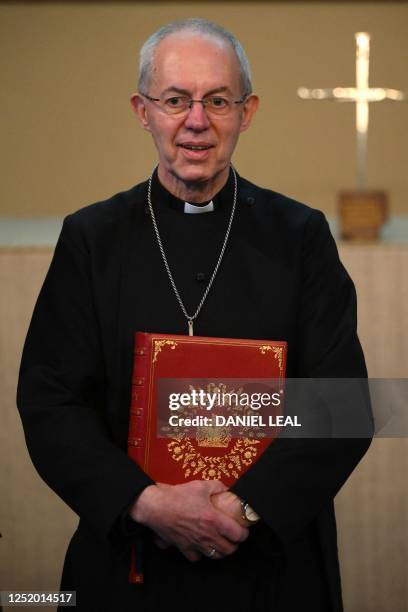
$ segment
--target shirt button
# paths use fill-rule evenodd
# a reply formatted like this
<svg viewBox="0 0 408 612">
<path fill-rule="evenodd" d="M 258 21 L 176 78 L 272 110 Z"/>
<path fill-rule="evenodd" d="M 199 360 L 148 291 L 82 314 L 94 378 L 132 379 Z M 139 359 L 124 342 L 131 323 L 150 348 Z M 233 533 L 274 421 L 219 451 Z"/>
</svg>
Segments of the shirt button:
<svg viewBox="0 0 408 612">
<path fill-rule="evenodd" d="M 196 279 L 199 283 L 200 282 L 204 281 L 206 277 L 205 273 L 201 272 L 198 272 L 196 275 Z"/>
</svg>

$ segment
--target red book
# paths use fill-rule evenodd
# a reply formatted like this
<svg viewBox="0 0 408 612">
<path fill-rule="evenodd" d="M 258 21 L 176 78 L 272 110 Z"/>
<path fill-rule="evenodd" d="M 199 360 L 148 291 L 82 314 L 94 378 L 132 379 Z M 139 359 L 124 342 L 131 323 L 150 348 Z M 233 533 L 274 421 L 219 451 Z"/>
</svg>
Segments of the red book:
<svg viewBox="0 0 408 612">
<path fill-rule="evenodd" d="M 252 420 L 248 426 L 242 428 L 243 436 L 238 438 L 240 429 L 215 424 L 215 414 L 227 417 L 245 416 L 246 409 L 233 400 L 258 397 L 261 392 L 272 391 L 271 380 L 274 379 L 274 391 L 282 393 L 285 375 L 287 343 L 282 341 L 239 339 L 159 334 L 139 332 L 135 334 L 133 374 L 128 443 L 128 454 L 154 481 L 175 484 L 196 479 L 220 479 L 230 487 L 259 457 L 273 439 L 269 429 L 268 434 Z M 187 406 L 174 402 L 180 408 L 169 409 L 169 391 L 194 392 L 193 401 Z M 130 582 L 142 582 L 143 578 L 140 572 L 131 571 Z M 272 414 L 282 414 L 282 401 L 278 407 L 262 408 Z M 214 423 L 206 427 L 199 419 L 205 416 Z M 198 424 L 192 428 L 186 419 L 195 417 Z M 217 403 L 217 398 L 232 400 L 229 405 Z M 187 384 L 185 379 L 194 379 L 192 386 Z M 263 385 L 259 379 L 268 379 L 268 384 Z M 210 402 L 205 407 L 198 400 Z M 169 416 L 174 417 L 170 428 Z"/>
</svg>

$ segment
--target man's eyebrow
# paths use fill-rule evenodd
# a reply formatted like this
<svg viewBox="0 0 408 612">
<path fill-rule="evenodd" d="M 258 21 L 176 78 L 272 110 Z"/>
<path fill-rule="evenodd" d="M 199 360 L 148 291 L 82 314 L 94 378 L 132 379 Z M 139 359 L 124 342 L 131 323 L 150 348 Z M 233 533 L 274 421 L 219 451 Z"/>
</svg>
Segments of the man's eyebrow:
<svg viewBox="0 0 408 612">
<path fill-rule="evenodd" d="M 170 86 L 163 91 L 162 95 L 165 95 L 169 93 L 174 92 L 182 95 L 191 96 L 191 93 L 187 90 L 180 88 L 176 86 Z M 216 93 L 224 93 L 226 92 L 231 93 L 230 87 L 226 86 L 221 86 L 216 88 L 215 88 L 205 93 L 204 96 L 205 97 L 212 95 Z"/>
</svg>

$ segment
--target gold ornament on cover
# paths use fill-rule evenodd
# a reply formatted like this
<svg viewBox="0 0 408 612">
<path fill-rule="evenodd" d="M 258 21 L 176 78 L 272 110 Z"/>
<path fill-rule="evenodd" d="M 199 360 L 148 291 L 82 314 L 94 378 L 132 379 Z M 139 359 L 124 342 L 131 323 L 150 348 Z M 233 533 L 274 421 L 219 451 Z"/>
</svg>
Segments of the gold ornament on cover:
<svg viewBox="0 0 408 612">
<path fill-rule="evenodd" d="M 268 351 L 272 351 L 274 353 L 275 359 L 277 359 L 281 373 L 282 373 L 283 355 L 283 347 L 279 346 L 262 345 L 262 346 L 258 347 L 261 352 L 261 354 L 265 355 Z"/>
<path fill-rule="evenodd" d="M 237 439 L 231 450 L 223 456 L 213 456 L 203 455 L 200 451 L 196 450 L 191 442 L 188 438 L 173 439 L 167 446 L 173 460 L 180 462 L 184 477 L 187 478 L 200 475 L 203 480 L 213 480 L 231 476 L 238 479 L 243 468 L 252 464 L 258 452 L 257 445 L 261 442 L 247 438 L 241 439 Z"/>
<path fill-rule="evenodd" d="M 238 478 L 242 470 L 253 462 L 258 453 L 259 440 L 247 437 L 238 438 L 229 452 L 221 456 L 211 455 L 205 455 L 203 451 L 196 448 L 186 431 L 177 437 L 173 437 L 172 441 L 168 443 L 167 447 L 173 460 L 179 462 L 185 478 L 193 476 L 200 476 L 205 480 L 213 480 L 231 476 Z M 232 438 L 228 426 L 198 426 L 195 441 L 197 446 L 203 448 L 228 448 Z M 243 388 L 233 389 L 228 389 L 224 383 L 208 383 L 205 392 L 227 394 L 233 395 L 242 393 Z M 233 402 L 229 407 L 222 406 L 230 413 L 247 412 L 249 408 L 240 406 Z M 187 410 L 190 416 L 197 414 L 197 409 L 190 405 L 183 408 L 183 413 Z M 189 390 L 194 390 L 194 386 L 190 385 Z"/>
<path fill-rule="evenodd" d="M 154 343 L 154 348 L 153 363 L 157 362 L 158 356 L 164 346 L 167 345 L 173 350 L 177 347 L 177 342 L 170 340 L 155 340 Z"/>
</svg>

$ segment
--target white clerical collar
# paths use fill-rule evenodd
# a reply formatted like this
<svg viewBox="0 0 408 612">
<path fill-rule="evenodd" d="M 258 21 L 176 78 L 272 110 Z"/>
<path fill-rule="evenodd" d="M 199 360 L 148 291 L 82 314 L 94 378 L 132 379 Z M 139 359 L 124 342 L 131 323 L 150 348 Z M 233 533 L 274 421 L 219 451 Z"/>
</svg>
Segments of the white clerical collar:
<svg viewBox="0 0 408 612">
<path fill-rule="evenodd" d="M 186 202 L 184 204 L 184 213 L 193 214 L 198 214 L 203 213 L 210 212 L 214 210 L 214 205 L 212 200 L 207 204 L 203 206 L 197 205 L 196 205 Z"/>
</svg>

